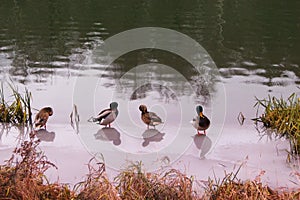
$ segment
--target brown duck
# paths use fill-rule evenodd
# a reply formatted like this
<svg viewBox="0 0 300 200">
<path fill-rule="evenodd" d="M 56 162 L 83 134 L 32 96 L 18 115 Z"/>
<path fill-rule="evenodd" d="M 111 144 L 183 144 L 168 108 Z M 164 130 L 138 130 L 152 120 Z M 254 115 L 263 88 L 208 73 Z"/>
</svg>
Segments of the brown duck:
<svg viewBox="0 0 300 200">
<path fill-rule="evenodd" d="M 163 123 L 161 119 L 157 114 L 153 112 L 149 112 L 148 113 L 147 108 L 145 105 L 141 105 L 140 104 L 139 109 L 141 112 L 141 118 L 144 123 L 147 124 L 147 128 L 149 129 L 149 126 L 153 126 L 155 129 L 155 126 L 160 124 Z"/>
<path fill-rule="evenodd" d="M 43 108 L 39 111 L 35 117 L 34 126 L 37 129 L 42 129 L 40 128 L 45 127 L 46 130 L 46 124 L 49 117 L 53 115 L 53 109 L 50 107 L 45 107 Z"/>
</svg>

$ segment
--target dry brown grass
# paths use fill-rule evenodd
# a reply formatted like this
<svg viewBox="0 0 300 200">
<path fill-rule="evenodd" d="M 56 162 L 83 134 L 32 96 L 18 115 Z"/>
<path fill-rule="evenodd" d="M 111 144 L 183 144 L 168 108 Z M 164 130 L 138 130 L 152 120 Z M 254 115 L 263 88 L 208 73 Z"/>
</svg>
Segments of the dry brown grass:
<svg viewBox="0 0 300 200">
<path fill-rule="evenodd" d="M 50 167 L 56 167 L 41 153 L 36 149 L 40 141 L 35 139 L 34 134 L 30 134 L 30 140 L 22 142 L 20 147 L 15 149 L 12 156 L 5 164 L 0 166 L 0 199 L 29 199 L 33 200 L 42 199 L 71 199 L 75 194 L 66 186 L 55 183 L 53 184 L 49 184 L 44 174 L 46 170 Z"/>
<path fill-rule="evenodd" d="M 289 191 L 285 188 L 280 190 L 276 190 L 272 189 L 268 186 L 262 184 L 260 179 L 264 172 L 257 176 L 255 180 L 250 180 L 242 181 L 236 177 L 239 171 L 235 172 L 237 173 L 232 173 L 226 174 L 222 180 L 213 180 L 209 178 L 205 194 L 203 198 L 205 199 L 220 200 L 234 199 L 253 200 L 293 200 L 300 199 L 300 189 L 291 191 Z"/>
<path fill-rule="evenodd" d="M 75 187 L 74 191 L 78 191 L 77 194 L 76 199 L 85 200 L 94 200 L 98 199 L 105 200 L 118 200 L 122 198 L 120 198 L 116 189 L 111 182 L 110 182 L 105 174 L 105 167 L 104 163 L 96 163 L 97 169 L 95 169 L 91 163 L 93 159 L 88 163 L 89 172 L 86 179 L 82 182 L 78 183 Z"/>
<path fill-rule="evenodd" d="M 130 166 L 130 167 L 122 172 L 114 179 L 118 182 L 117 188 L 120 193 L 120 197 L 123 199 L 156 199 L 160 200 L 171 199 L 197 199 L 197 195 L 192 188 L 192 179 L 183 174 L 177 170 L 173 169 L 163 174 L 151 173 L 146 173 L 142 171 L 141 163 Z"/>
</svg>

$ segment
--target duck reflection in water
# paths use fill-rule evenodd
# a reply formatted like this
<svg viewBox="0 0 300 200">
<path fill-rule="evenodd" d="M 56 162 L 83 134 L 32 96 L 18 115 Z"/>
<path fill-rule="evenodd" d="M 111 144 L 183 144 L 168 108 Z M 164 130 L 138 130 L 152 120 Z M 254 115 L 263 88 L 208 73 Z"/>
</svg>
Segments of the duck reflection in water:
<svg viewBox="0 0 300 200">
<path fill-rule="evenodd" d="M 105 141 L 112 141 L 115 146 L 116 144 L 116 146 L 121 144 L 120 133 L 114 128 L 105 127 L 103 128 L 99 130 L 98 130 L 96 134 L 94 134 L 95 138 L 95 139 Z"/>
<path fill-rule="evenodd" d="M 42 141 L 49 142 L 53 142 L 55 138 L 55 132 L 50 132 L 45 129 L 40 129 L 36 131 L 35 132 L 36 137 Z"/>
<path fill-rule="evenodd" d="M 162 133 L 155 129 L 148 129 L 144 131 L 142 135 L 144 140 L 142 144 L 143 147 L 145 147 L 149 145 L 151 141 L 152 142 L 159 142 L 163 140 L 165 138 L 163 138 L 165 134 L 166 133 Z"/>
<path fill-rule="evenodd" d="M 206 157 L 204 156 L 208 153 L 212 146 L 212 142 L 210 138 L 208 136 L 204 135 L 202 135 L 196 134 L 193 138 L 195 144 L 198 150 L 199 148 L 200 152 L 200 158 L 202 159 Z"/>
</svg>

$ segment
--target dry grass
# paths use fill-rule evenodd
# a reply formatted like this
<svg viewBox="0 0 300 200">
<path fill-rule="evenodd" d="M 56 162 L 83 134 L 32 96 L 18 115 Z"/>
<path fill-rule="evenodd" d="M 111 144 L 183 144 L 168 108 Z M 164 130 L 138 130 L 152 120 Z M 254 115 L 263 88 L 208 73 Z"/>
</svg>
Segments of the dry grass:
<svg viewBox="0 0 300 200">
<path fill-rule="evenodd" d="M 9 160 L 5 164 L 0 166 L 0 199 L 29 199 L 33 200 L 42 199 L 70 199 L 75 195 L 67 186 L 54 183 L 55 184 L 49 184 L 44 174 L 46 170 L 50 167 L 55 167 L 42 153 L 37 150 L 37 148 L 39 141 L 35 139 L 34 134 L 31 134 L 29 141 L 24 141 L 19 148 L 15 149 L 13 154 Z"/>
<path fill-rule="evenodd" d="M 159 200 L 172 199 L 183 199 L 181 200 L 190 199 L 197 199 L 197 195 L 192 188 L 192 179 L 183 174 L 177 170 L 173 169 L 169 171 L 162 175 L 154 173 L 146 173 L 142 172 L 141 163 L 133 165 L 127 169 L 121 172 L 115 179 L 118 183 L 117 188 L 119 192 L 122 199 L 155 199 Z"/>
<path fill-rule="evenodd" d="M 96 163 L 97 169 L 96 169 L 90 164 L 93 159 L 88 163 L 89 172 L 86 179 L 82 182 L 78 183 L 74 188 L 76 188 L 73 190 L 77 191 L 77 195 L 75 199 L 86 200 L 94 200 L 98 199 L 105 200 L 118 200 L 122 198 L 120 198 L 116 189 L 110 182 L 105 174 L 105 165 L 102 163 Z"/>
<path fill-rule="evenodd" d="M 264 109 L 263 114 L 254 120 L 258 122 L 262 122 L 265 128 L 274 132 L 277 136 L 282 137 L 286 137 L 290 140 L 291 148 L 291 154 L 296 155 L 300 154 L 300 98 L 297 97 L 296 94 L 292 94 L 286 101 L 282 98 L 269 97 L 266 99 L 261 100 L 257 99 L 257 103 L 255 105 L 259 111 L 261 105 Z"/>
<path fill-rule="evenodd" d="M 264 172 L 257 176 L 255 180 L 250 180 L 242 181 L 236 177 L 239 170 L 235 173 L 226 174 L 222 180 L 213 180 L 209 178 L 205 194 L 203 198 L 205 199 L 220 200 L 234 199 L 253 200 L 293 200 L 300 199 L 300 189 L 292 191 L 288 191 L 287 189 L 277 190 L 272 189 L 268 186 L 261 183 L 260 179 Z"/>
</svg>

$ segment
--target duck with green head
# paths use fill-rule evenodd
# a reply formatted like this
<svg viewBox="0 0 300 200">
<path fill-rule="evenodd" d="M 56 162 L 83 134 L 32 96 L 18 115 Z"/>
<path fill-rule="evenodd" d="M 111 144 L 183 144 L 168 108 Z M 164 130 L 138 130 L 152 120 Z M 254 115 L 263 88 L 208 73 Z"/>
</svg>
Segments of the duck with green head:
<svg viewBox="0 0 300 200">
<path fill-rule="evenodd" d="M 197 117 L 195 118 L 191 121 L 192 125 L 196 128 L 197 132 L 197 134 L 199 134 L 200 136 L 201 132 L 199 131 L 203 131 L 204 136 L 206 133 L 206 129 L 208 129 L 210 125 L 210 121 L 203 113 L 203 107 L 199 105 L 196 107 Z"/>
<path fill-rule="evenodd" d="M 110 128 L 112 122 L 115 120 L 118 115 L 118 111 L 117 106 L 118 108 L 118 104 L 117 102 L 113 102 L 111 103 L 110 104 L 110 108 L 102 110 L 96 117 L 92 119 L 94 121 L 92 122 L 97 122 L 101 125 L 107 126 L 107 124 Z"/>
</svg>

